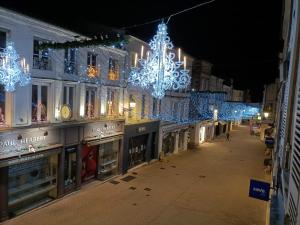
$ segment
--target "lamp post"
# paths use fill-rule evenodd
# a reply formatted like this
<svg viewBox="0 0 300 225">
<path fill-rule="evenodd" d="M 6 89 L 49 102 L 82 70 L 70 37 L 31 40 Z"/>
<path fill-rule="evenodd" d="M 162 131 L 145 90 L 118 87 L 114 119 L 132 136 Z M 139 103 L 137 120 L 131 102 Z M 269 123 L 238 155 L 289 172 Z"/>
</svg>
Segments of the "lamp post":
<svg viewBox="0 0 300 225">
<path fill-rule="evenodd" d="M 269 116 L 269 112 L 264 112 L 264 118 L 267 119 L 268 119 Z"/>
</svg>

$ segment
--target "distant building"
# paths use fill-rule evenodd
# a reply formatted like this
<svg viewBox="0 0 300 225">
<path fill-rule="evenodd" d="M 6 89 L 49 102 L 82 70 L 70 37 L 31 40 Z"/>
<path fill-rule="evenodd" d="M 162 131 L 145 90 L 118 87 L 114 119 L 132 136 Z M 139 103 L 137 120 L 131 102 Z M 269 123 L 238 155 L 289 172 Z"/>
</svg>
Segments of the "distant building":
<svg viewBox="0 0 300 225">
<path fill-rule="evenodd" d="M 279 81 L 279 79 L 277 78 L 274 83 L 269 84 L 264 86 L 263 98 L 262 107 L 262 111 L 268 113 L 268 118 L 265 118 L 272 121 L 274 121 L 276 115 L 277 105 L 277 97 L 280 86 Z"/>
<path fill-rule="evenodd" d="M 244 100 L 244 91 L 242 90 L 233 89 L 232 92 L 232 97 L 231 101 L 239 102 L 243 102 Z"/>
<path fill-rule="evenodd" d="M 248 88 L 246 91 L 245 89 L 244 96 L 244 102 L 249 103 L 253 102 L 251 100 L 251 96 L 250 91 Z"/>
<path fill-rule="evenodd" d="M 192 82 L 191 86 L 193 90 L 198 91 L 207 91 L 209 90 L 210 82 L 210 77 L 211 73 L 212 65 L 210 62 L 203 60 L 194 60 L 193 64 L 192 77 Z"/>
<path fill-rule="evenodd" d="M 223 84 L 223 91 L 226 92 L 226 101 L 231 101 L 232 100 L 232 96 L 233 92 L 232 94 L 233 89 L 232 86 L 227 85 Z"/>
</svg>

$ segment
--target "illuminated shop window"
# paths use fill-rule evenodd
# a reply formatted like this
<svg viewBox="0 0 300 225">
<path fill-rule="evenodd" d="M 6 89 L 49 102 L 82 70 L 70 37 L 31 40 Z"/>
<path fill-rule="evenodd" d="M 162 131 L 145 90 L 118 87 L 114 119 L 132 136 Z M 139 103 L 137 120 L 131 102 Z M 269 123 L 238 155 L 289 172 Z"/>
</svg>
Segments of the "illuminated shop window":
<svg viewBox="0 0 300 225">
<path fill-rule="evenodd" d="M 130 63 L 131 67 L 135 67 L 138 66 L 137 58 L 137 54 L 139 53 L 135 52 L 131 52 L 130 55 Z"/>
<path fill-rule="evenodd" d="M 44 122 L 48 120 L 47 116 L 48 114 L 47 109 L 48 111 L 48 95 L 49 85 L 41 84 L 33 84 L 32 87 L 32 122 Z"/>
<path fill-rule="evenodd" d="M 65 87 L 64 85 L 63 96 L 63 103 L 64 105 L 68 105 L 73 112 L 74 112 L 74 107 L 75 91 L 75 87 L 73 86 L 66 85 Z"/>
<path fill-rule="evenodd" d="M 95 116 L 95 102 L 96 90 L 93 88 L 87 88 L 86 92 L 85 101 L 85 117 L 88 118 L 94 118 Z"/>
<path fill-rule="evenodd" d="M 89 52 L 87 56 L 87 76 L 92 78 L 95 77 L 99 76 L 100 72 L 98 67 L 97 66 L 97 55 L 93 53 L 91 53 Z"/>
<path fill-rule="evenodd" d="M 108 79 L 111 80 L 119 80 L 119 64 L 118 60 L 117 60 L 110 58 L 109 60 L 109 64 Z"/>
<path fill-rule="evenodd" d="M 114 115 L 118 115 L 118 103 L 119 105 L 118 96 L 119 98 L 118 94 L 118 91 L 113 89 L 108 89 L 107 94 L 107 115 L 111 116 Z"/>
</svg>

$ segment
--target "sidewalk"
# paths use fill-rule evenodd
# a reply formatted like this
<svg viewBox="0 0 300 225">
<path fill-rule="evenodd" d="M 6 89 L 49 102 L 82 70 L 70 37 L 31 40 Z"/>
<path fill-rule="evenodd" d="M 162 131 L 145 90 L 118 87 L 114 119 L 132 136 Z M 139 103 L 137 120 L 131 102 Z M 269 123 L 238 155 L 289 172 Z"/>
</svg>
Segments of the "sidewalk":
<svg viewBox="0 0 300 225">
<path fill-rule="evenodd" d="M 247 127 L 241 127 L 233 131 L 229 142 L 224 138 L 217 138 L 213 142 L 203 144 L 199 150 L 188 151 L 168 157 L 164 161 L 151 164 L 137 169 L 121 177 L 116 178 L 113 182 L 108 182 L 101 184 L 97 181 L 85 186 L 81 190 L 46 207 L 25 214 L 4 223 L 6 225 L 110 225 L 265 225 L 266 213 L 266 202 L 253 199 L 248 197 L 250 177 L 262 180 L 268 180 L 269 176 L 264 174 L 263 160 L 264 156 L 264 145 L 257 137 L 249 135 Z"/>
</svg>

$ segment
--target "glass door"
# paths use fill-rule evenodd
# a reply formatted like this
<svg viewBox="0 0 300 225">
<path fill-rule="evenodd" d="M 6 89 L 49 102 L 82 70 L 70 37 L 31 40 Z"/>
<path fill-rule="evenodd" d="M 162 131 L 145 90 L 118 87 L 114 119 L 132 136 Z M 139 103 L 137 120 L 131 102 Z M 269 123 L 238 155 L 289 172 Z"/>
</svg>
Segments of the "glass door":
<svg viewBox="0 0 300 225">
<path fill-rule="evenodd" d="M 100 144 L 99 148 L 99 152 L 98 177 L 103 180 L 108 178 L 118 173 L 118 160 L 120 145 L 120 139 L 112 141 L 106 143 Z"/>
<path fill-rule="evenodd" d="M 64 182 L 65 190 L 68 190 L 74 188 L 76 184 L 76 173 L 77 165 L 76 161 L 77 155 L 76 150 L 77 152 L 77 147 L 69 147 L 65 149 L 64 171 Z"/>
</svg>

